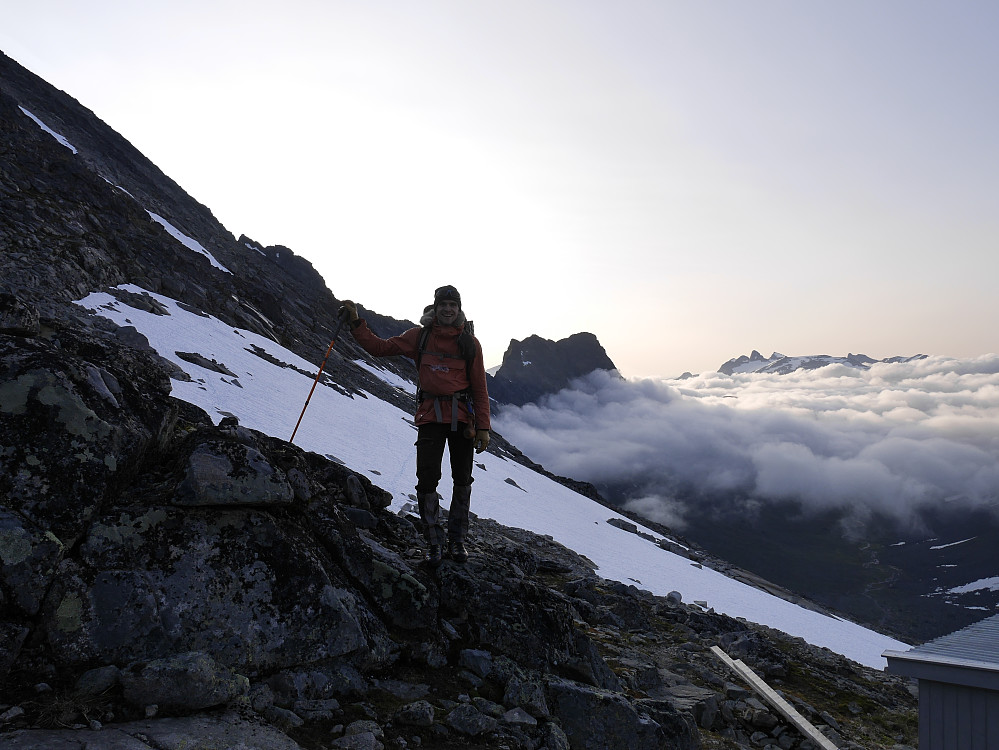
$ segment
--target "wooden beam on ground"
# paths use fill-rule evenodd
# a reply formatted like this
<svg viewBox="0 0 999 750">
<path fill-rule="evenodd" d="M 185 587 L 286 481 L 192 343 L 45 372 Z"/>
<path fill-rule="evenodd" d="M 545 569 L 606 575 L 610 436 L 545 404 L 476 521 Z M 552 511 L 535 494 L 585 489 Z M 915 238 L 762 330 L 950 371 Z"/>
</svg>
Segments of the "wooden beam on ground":
<svg viewBox="0 0 999 750">
<path fill-rule="evenodd" d="M 810 723 L 792 706 L 776 692 L 746 664 L 740 660 L 734 660 L 718 646 L 712 646 L 711 650 L 723 663 L 744 680 L 766 701 L 778 711 L 800 731 L 824 750 L 838 750 L 837 746 Z"/>
</svg>

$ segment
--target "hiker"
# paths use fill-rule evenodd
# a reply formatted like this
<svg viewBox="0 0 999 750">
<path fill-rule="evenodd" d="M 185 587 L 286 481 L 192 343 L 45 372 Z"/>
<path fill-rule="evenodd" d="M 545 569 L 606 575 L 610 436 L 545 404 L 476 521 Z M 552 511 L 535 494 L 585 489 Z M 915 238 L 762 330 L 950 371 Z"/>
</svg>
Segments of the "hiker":
<svg viewBox="0 0 999 750">
<path fill-rule="evenodd" d="M 351 301 L 343 301 L 340 313 L 347 317 L 354 338 L 368 353 L 377 356 L 403 355 L 415 361 L 418 373 L 417 408 L 415 419 L 417 427 L 417 499 L 429 548 L 426 560 L 433 568 L 441 564 L 443 554 L 462 564 L 468 557 L 464 542 L 468 527 L 473 458 L 473 451 L 481 453 L 489 444 L 490 410 L 481 345 L 474 336 L 462 310 L 460 293 L 452 286 L 443 286 L 434 291 L 434 304 L 425 309 L 420 325 L 388 339 L 381 339 L 370 330 Z M 445 445 L 449 451 L 453 485 L 446 535 L 447 547 L 444 553 L 445 533 L 441 520 L 438 487 Z"/>
</svg>

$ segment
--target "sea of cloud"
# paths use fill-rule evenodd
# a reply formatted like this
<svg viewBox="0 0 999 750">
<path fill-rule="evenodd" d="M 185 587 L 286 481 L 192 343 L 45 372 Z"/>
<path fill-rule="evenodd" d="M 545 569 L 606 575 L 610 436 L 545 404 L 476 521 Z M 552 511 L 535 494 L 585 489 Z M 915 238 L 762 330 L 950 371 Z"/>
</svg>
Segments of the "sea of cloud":
<svg viewBox="0 0 999 750">
<path fill-rule="evenodd" d="M 503 408 L 493 425 L 529 456 L 553 472 L 594 483 L 645 516 L 682 530 L 692 498 L 739 498 L 740 510 L 770 501 L 795 501 L 814 511 L 841 509 L 857 521 L 884 514 L 906 525 L 916 525 L 921 507 L 999 508 L 999 354 L 967 359 L 934 357 L 907 363 L 874 365 L 867 371 L 840 365 L 782 375 L 706 373 L 686 380 L 626 380 L 604 371 L 595 372 L 537 404 Z"/>
</svg>

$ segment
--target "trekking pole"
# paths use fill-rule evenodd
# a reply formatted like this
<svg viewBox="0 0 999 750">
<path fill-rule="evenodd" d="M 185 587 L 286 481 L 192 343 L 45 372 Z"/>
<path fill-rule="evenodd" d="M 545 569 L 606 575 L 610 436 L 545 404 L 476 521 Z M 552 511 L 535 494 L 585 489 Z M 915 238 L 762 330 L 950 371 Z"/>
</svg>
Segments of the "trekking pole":
<svg viewBox="0 0 999 750">
<path fill-rule="evenodd" d="M 318 371 L 317 375 L 308 395 L 289 442 L 293 443 L 296 434 L 306 410 L 311 400 L 314 391 L 322 374 L 327 360 L 335 344 L 338 335 L 346 319 L 346 315 L 340 315 L 338 312 L 339 322 L 335 329 L 329 346 Z"/>
</svg>

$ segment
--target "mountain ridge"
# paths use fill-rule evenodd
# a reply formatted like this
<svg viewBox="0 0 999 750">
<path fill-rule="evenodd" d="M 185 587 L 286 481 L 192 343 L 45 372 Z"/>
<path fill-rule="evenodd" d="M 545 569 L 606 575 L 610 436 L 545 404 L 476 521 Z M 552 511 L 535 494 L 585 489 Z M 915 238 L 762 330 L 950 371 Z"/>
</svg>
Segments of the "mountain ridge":
<svg viewBox="0 0 999 750">
<path fill-rule="evenodd" d="M 787 374 L 801 370 L 813 370 L 832 365 L 840 365 L 865 370 L 876 364 L 888 364 L 909 362 L 924 359 L 929 355 L 921 354 L 909 356 L 895 356 L 877 360 L 862 354 L 849 353 L 846 357 L 825 355 L 788 356 L 774 351 L 769 358 L 764 358 L 759 351 L 753 350 L 750 355 L 744 355 L 728 360 L 719 367 L 717 372 L 728 375 L 748 373 L 771 374 Z"/>
</svg>

